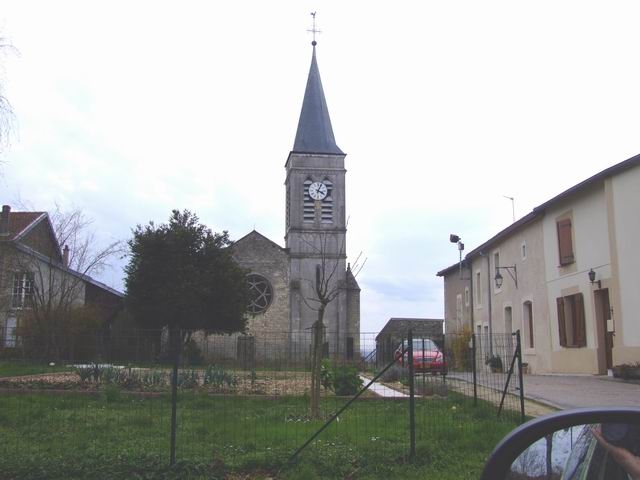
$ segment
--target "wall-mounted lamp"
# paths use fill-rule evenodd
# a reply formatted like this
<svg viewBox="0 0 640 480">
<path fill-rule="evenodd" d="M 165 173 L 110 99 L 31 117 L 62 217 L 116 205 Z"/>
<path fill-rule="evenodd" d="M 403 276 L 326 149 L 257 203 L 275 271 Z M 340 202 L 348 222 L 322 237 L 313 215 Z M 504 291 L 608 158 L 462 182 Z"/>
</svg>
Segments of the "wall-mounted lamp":
<svg viewBox="0 0 640 480">
<path fill-rule="evenodd" d="M 513 280 L 515 284 L 516 289 L 518 288 L 517 277 L 517 271 L 515 263 L 514 266 L 496 267 L 496 274 L 494 278 L 495 284 L 498 289 L 502 287 L 503 281 L 503 277 L 500 273 L 500 270 L 503 269 L 507 271 Z"/>
<path fill-rule="evenodd" d="M 591 284 L 593 285 L 597 283 L 597 287 L 599 291 L 601 288 L 601 280 L 595 280 L 596 276 L 596 272 L 592 269 L 590 269 L 590 271 L 588 273 L 588 277 L 590 281 Z"/>
<path fill-rule="evenodd" d="M 450 234 L 450 242 L 453 243 L 457 243 L 458 248 L 459 252 L 459 278 L 462 279 L 462 252 L 464 249 L 464 245 L 461 241 L 461 239 L 458 235 L 454 234 Z"/>
</svg>

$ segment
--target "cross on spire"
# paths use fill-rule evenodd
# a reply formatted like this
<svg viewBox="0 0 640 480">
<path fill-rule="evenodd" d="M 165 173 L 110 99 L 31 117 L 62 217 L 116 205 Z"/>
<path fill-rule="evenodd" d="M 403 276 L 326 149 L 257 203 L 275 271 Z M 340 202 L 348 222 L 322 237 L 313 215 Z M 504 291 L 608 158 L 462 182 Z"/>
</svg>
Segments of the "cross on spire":
<svg viewBox="0 0 640 480">
<path fill-rule="evenodd" d="M 317 43 L 316 40 L 316 33 L 321 33 L 321 31 L 316 28 L 316 12 L 311 12 L 310 14 L 313 18 L 313 22 L 312 29 L 307 31 L 312 33 L 313 34 L 313 38 L 312 45 L 315 47 Z"/>
</svg>

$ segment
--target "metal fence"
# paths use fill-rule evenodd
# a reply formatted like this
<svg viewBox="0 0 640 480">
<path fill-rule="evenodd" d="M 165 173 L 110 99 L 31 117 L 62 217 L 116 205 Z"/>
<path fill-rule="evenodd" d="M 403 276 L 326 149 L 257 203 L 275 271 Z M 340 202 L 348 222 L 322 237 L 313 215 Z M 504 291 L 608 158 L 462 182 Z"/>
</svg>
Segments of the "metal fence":
<svg viewBox="0 0 640 480">
<path fill-rule="evenodd" d="M 517 423 L 524 417 L 518 335 L 451 335 L 409 340 L 410 331 L 391 342 L 374 333 L 363 334 L 341 350 L 331 345 L 332 332 L 327 333 L 324 351 L 320 418 L 309 417 L 311 338 L 310 331 L 218 336 L 185 335 L 176 384 L 178 391 L 177 402 L 171 402 L 171 358 L 167 331 L 134 330 L 118 333 L 105 331 L 87 335 L 69 333 L 63 337 L 18 335 L 0 349 L 0 425 L 5 439 L 0 443 L 0 455 L 61 455 L 70 448 L 93 453 L 110 449 L 115 451 L 165 454 L 170 448 L 172 408 L 176 411 L 175 447 L 178 458 L 208 459 L 221 457 L 229 465 L 248 455 L 286 458 L 312 437 L 314 447 L 410 452 L 418 444 L 451 432 L 464 435 L 472 417 Z M 342 408 L 367 384 L 368 388 L 343 412 Z M 457 407 L 468 413 L 452 416 Z M 0 338 L 7 340 L 6 332 L 0 332 Z"/>
</svg>

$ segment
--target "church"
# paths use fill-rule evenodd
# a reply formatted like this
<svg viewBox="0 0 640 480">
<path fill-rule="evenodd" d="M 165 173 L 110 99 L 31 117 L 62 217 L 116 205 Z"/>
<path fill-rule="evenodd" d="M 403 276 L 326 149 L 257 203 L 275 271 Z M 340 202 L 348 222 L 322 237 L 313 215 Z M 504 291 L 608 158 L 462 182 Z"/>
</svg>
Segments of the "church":
<svg viewBox="0 0 640 480">
<path fill-rule="evenodd" d="M 251 295 L 246 334 L 235 336 L 235 348 L 225 342 L 225 349 L 228 356 L 234 349 L 236 356 L 267 360 L 276 353 L 279 359 L 304 359 L 309 355 L 311 347 L 311 327 L 318 317 L 319 302 L 314 289 L 317 282 L 326 280 L 336 296 L 326 307 L 323 319 L 326 330 L 323 354 L 332 358 L 351 360 L 359 357 L 360 313 L 360 288 L 346 260 L 346 240 L 347 226 L 345 210 L 345 154 L 336 144 L 316 58 L 316 43 L 314 39 L 311 63 L 294 144 L 285 164 L 285 248 L 254 230 L 234 243 L 234 258 L 248 273 L 247 279 Z"/>
</svg>

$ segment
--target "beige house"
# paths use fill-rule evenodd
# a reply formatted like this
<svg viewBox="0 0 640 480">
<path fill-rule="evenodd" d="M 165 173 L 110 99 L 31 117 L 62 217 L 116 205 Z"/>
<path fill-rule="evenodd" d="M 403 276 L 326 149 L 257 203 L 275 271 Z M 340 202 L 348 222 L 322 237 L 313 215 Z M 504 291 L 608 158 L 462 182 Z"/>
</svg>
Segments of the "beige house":
<svg viewBox="0 0 640 480">
<path fill-rule="evenodd" d="M 465 326 L 488 339 L 492 334 L 521 332 L 523 358 L 532 373 L 579 373 L 606 374 L 614 365 L 640 361 L 640 324 L 637 313 L 640 309 L 640 299 L 636 292 L 634 273 L 640 270 L 640 257 L 633 250 L 640 240 L 640 217 L 636 211 L 640 202 L 640 154 L 611 167 L 578 184 L 543 204 L 466 255 L 461 267 L 457 264 L 438 272 L 445 284 L 445 330 L 450 333 L 459 332 Z"/>
<path fill-rule="evenodd" d="M 61 310 L 91 304 L 105 321 L 110 321 L 122 307 L 123 294 L 67 266 L 69 250 L 59 245 L 47 212 L 12 212 L 10 206 L 4 205 L 0 214 L 0 348 L 17 346 L 18 341 L 16 331 L 25 315 L 37 309 L 48 309 L 51 319 L 56 313 L 56 309 Z"/>
</svg>

